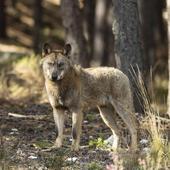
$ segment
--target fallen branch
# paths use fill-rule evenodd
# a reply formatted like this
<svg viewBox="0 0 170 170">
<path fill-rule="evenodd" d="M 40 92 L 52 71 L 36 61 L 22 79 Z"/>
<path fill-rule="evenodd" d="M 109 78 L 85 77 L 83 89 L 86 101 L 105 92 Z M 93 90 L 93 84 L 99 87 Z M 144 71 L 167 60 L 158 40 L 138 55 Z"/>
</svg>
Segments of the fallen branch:
<svg viewBox="0 0 170 170">
<path fill-rule="evenodd" d="M 10 116 L 18 118 L 26 118 L 31 119 L 40 120 L 47 119 L 47 115 L 24 115 L 13 113 L 8 113 L 8 116 Z"/>
</svg>

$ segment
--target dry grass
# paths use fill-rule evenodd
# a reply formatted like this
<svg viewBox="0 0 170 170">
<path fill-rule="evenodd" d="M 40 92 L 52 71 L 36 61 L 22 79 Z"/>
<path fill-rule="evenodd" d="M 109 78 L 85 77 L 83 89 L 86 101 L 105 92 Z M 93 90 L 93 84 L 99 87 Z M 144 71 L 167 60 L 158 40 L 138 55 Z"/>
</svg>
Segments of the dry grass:
<svg viewBox="0 0 170 170">
<path fill-rule="evenodd" d="M 148 94 L 144 84 L 144 82 L 141 76 L 139 69 L 138 70 L 138 74 L 134 72 L 136 71 L 132 68 L 132 72 L 131 72 L 133 77 L 136 81 L 136 84 L 139 90 L 139 94 L 138 95 L 142 97 L 143 101 L 143 107 L 145 115 L 143 123 L 144 123 L 146 129 L 149 133 L 150 149 L 150 151 L 146 153 L 146 157 L 143 160 L 143 169 L 166 169 L 170 168 L 170 143 L 168 140 L 168 138 L 165 133 L 164 128 L 166 123 L 165 121 L 170 122 L 170 119 L 164 119 L 164 121 L 163 122 L 160 116 L 159 117 L 159 112 L 158 108 L 153 108 L 151 104 L 156 102 L 152 101 L 151 103 L 151 98 Z M 142 160 L 141 158 L 140 161 Z"/>
<path fill-rule="evenodd" d="M 143 106 L 144 114 L 145 114 L 142 119 L 140 123 L 140 129 L 143 131 L 147 132 L 144 137 L 148 140 L 147 149 L 146 147 L 139 151 L 139 153 L 135 154 L 129 153 L 126 151 L 122 151 L 117 154 L 118 153 L 113 153 L 112 156 L 113 164 L 107 165 L 106 169 L 109 170 L 113 170 L 117 169 L 124 170 L 122 169 L 129 170 L 163 170 L 170 169 L 170 143 L 168 140 L 167 134 L 166 134 L 165 130 L 167 130 L 166 127 L 169 128 L 168 126 L 170 122 L 170 119 L 160 117 L 159 112 L 159 110 L 156 103 L 153 99 L 151 101 L 151 96 L 149 96 L 144 84 L 144 82 L 142 78 L 139 70 L 137 66 L 138 73 L 135 72 L 133 68 L 132 67 L 131 74 L 132 76 L 137 85 L 138 89 L 137 95 L 143 99 L 142 108 Z M 151 95 L 154 96 L 154 94 Z"/>
</svg>

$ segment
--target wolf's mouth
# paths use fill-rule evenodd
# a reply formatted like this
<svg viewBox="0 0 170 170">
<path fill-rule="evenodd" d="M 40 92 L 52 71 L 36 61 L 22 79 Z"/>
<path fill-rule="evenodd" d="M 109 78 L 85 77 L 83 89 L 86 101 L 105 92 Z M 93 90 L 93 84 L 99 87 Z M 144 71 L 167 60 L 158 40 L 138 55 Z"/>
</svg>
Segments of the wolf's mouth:
<svg viewBox="0 0 170 170">
<path fill-rule="evenodd" d="M 63 76 L 65 75 L 61 74 L 57 76 L 54 76 L 50 77 L 50 80 L 56 82 L 54 81 L 59 81 L 63 79 L 65 77 Z"/>
<path fill-rule="evenodd" d="M 64 76 L 63 75 L 59 75 L 57 78 L 57 81 L 62 80 Z"/>
</svg>

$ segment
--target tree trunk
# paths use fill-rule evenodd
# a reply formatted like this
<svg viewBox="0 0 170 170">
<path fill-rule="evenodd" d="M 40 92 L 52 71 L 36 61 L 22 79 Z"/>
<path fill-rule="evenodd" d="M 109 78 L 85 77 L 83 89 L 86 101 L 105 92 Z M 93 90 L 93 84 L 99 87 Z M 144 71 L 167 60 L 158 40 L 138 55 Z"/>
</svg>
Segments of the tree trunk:
<svg viewBox="0 0 170 170">
<path fill-rule="evenodd" d="M 84 12 L 85 26 L 85 30 L 87 37 L 88 46 L 90 59 L 91 61 L 93 56 L 94 50 L 94 35 L 95 19 L 95 14 L 96 0 L 85 0 L 84 3 Z"/>
<path fill-rule="evenodd" d="M 159 59 L 163 60 L 161 59 L 165 58 L 167 50 L 165 50 L 167 47 L 167 36 L 166 27 L 162 14 L 165 9 L 166 5 L 165 0 L 148 0 L 150 1 L 144 0 L 139 0 L 139 11 L 141 24 L 142 30 L 142 36 L 144 44 L 145 56 L 145 62 L 147 75 L 149 75 L 149 73 L 150 69 L 154 67 L 155 64 L 157 64 L 158 60 Z"/>
<path fill-rule="evenodd" d="M 0 37 L 1 39 L 5 39 L 7 35 L 6 32 L 6 17 L 5 8 L 6 10 L 5 0 L 1 0 L 0 3 Z"/>
<path fill-rule="evenodd" d="M 89 58 L 87 50 L 87 46 L 85 38 L 83 32 L 82 17 L 80 11 L 78 0 L 62 0 L 61 3 L 61 10 L 62 14 L 63 24 L 66 30 L 66 41 L 70 43 L 71 44 L 73 49 L 72 51 L 72 55 L 74 60 L 79 62 L 83 67 L 88 67 L 89 65 Z"/>
<path fill-rule="evenodd" d="M 168 97 L 167 101 L 168 107 L 168 114 L 170 117 L 170 1 L 168 0 L 167 0 L 167 4 L 168 16 L 168 37 L 169 45 L 168 43 L 169 47 L 169 56 L 168 54 L 169 58 L 168 60 L 169 66 L 169 80 L 168 93 Z"/>
<path fill-rule="evenodd" d="M 41 49 L 40 45 L 39 47 L 41 41 L 42 31 L 42 17 L 43 13 L 42 2 L 44 0 L 35 0 L 34 3 L 34 23 L 33 38 L 33 48 L 35 53 L 39 53 Z"/>
<path fill-rule="evenodd" d="M 144 44 L 145 56 L 145 62 L 147 70 L 148 73 L 150 69 L 153 65 L 154 59 L 156 55 L 156 51 L 155 46 L 156 48 L 155 39 L 154 41 L 155 35 L 154 37 L 155 31 L 154 31 L 156 24 L 157 17 L 156 19 L 155 14 L 155 6 L 155 0 L 151 0 L 147 1 L 139 1 L 139 12 L 142 29 L 142 36 Z"/>
<path fill-rule="evenodd" d="M 114 47 L 114 39 L 112 32 L 112 28 L 111 30 L 113 21 L 112 8 L 112 3 L 111 1 L 107 1 L 106 6 L 106 12 L 104 20 L 103 29 L 104 30 L 103 35 L 104 51 L 103 49 L 101 64 L 103 66 L 113 66 L 111 67 L 115 66 L 115 61 L 114 50 L 113 45 Z"/>
<path fill-rule="evenodd" d="M 141 101 L 142 103 L 142 99 L 141 97 L 139 102 L 138 98 L 140 96 L 137 96 L 138 92 L 138 88 L 132 76 L 129 71 L 133 66 L 134 70 L 137 70 L 136 66 L 137 64 L 142 74 L 143 72 L 143 52 L 141 44 L 141 40 L 139 26 L 139 18 L 138 11 L 137 0 L 113 0 L 113 25 L 112 30 L 114 35 L 115 41 L 115 55 L 117 67 L 123 71 L 129 78 L 132 86 L 132 88 L 134 99 L 134 104 L 136 112 L 140 113 L 144 111 L 140 103 Z M 138 75 L 137 71 L 136 72 Z"/>
</svg>

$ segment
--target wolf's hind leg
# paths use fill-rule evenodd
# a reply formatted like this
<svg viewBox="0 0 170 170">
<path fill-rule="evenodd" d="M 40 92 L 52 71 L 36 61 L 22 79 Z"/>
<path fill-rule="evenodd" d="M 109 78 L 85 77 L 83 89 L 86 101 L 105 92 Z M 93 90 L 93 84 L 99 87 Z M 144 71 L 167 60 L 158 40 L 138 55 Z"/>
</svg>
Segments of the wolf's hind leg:
<svg viewBox="0 0 170 170">
<path fill-rule="evenodd" d="M 114 140 L 112 146 L 112 148 L 116 150 L 118 146 L 119 139 L 119 135 L 120 135 L 118 127 L 115 120 L 116 114 L 114 111 L 113 107 L 112 106 L 108 107 L 110 106 L 104 106 L 102 107 L 98 107 L 100 114 L 104 122 L 111 130 L 113 134 L 113 138 Z"/>
<path fill-rule="evenodd" d="M 79 150 L 80 137 L 82 129 L 82 125 L 83 115 L 82 111 L 78 112 L 75 113 L 74 111 L 72 114 L 72 139 L 73 137 L 72 144 L 72 150 L 77 151 Z"/>
<path fill-rule="evenodd" d="M 133 150 L 137 150 L 137 124 L 136 120 L 135 115 L 132 114 L 135 114 L 134 111 L 133 107 L 131 103 L 128 103 L 132 101 L 127 100 L 129 99 L 125 100 L 121 99 L 121 100 L 114 101 L 113 103 L 113 107 L 114 107 L 116 111 L 124 122 L 129 130 L 131 135 L 131 149 Z M 117 102 L 120 101 L 122 102 Z"/>
</svg>

